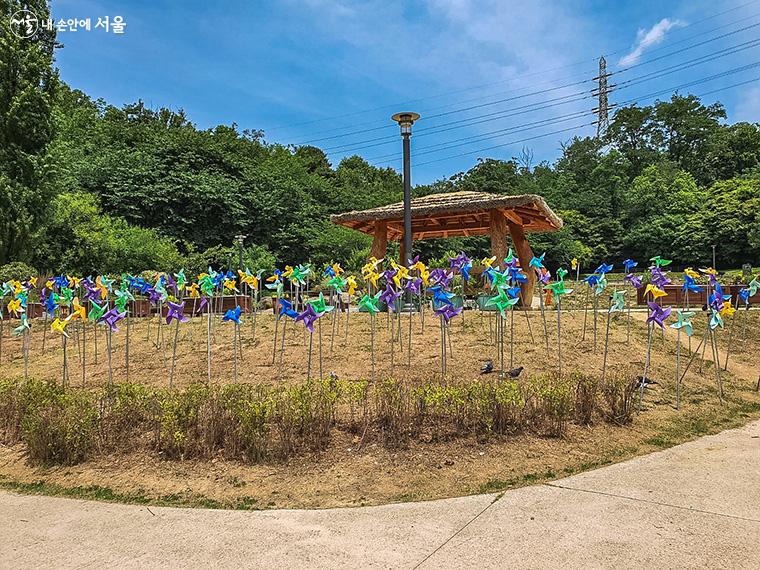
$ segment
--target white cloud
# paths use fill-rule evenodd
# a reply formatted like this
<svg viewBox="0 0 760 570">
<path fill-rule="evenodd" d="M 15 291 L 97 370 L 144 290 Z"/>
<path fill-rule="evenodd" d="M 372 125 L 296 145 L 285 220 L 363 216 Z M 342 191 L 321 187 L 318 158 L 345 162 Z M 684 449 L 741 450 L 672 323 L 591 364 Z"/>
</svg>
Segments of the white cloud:
<svg viewBox="0 0 760 570">
<path fill-rule="evenodd" d="M 650 47 L 661 43 L 671 29 L 684 26 L 686 24 L 679 20 L 671 20 L 667 18 L 663 18 L 648 30 L 643 29 L 639 29 L 635 46 L 631 51 L 619 60 L 619 65 L 624 66 L 628 66 L 637 63 L 644 52 Z"/>
</svg>

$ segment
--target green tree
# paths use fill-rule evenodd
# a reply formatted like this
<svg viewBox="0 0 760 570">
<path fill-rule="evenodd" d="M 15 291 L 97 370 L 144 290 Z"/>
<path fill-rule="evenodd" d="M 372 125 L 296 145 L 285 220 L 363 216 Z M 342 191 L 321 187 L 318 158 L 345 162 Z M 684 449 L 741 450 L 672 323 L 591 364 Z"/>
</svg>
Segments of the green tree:
<svg viewBox="0 0 760 570">
<path fill-rule="evenodd" d="M 32 38 L 21 38 L 12 32 L 9 25 L 12 14 L 23 8 L 32 11 L 40 20 L 47 19 L 50 14 L 47 1 L 24 1 L 0 0 L 0 16 L 2 20 L 0 32 L 0 265 L 12 260 L 27 260 L 54 189 L 50 179 L 56 174 L 46 155 L 46 150 L 54 135 L 54 127 L 51 114 L 58 77 L 52 66 L 56 32 L 39 29 Z"/>
</svg>

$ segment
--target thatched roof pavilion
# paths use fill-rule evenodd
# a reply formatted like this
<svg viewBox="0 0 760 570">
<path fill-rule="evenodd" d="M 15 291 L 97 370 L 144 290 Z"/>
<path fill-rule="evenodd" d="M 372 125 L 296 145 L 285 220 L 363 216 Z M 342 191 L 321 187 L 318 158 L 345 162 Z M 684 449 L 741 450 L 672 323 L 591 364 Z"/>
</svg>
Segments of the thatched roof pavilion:
<svg viewBox="0 0 760 570">
<path fill-rule="evenodd" d="M 540 232 L 557 231 L 564 223 L 548 206 L 541 196 L 528 194 L 514 196 L 477 192 L 454 192 L 433 194 L 411 200 L 413 240 L 490 234 L 492 253 L 500 260 L 507 256 L 506 236 L 509 231 L 521 264 L 530 279 L 524 289 L 525 302 L 530 303 L 536 275 L 527 268 L 533 253 L 525 237 L 525 232 Z M 374 236 L 371 254 L 378 258 L 385 258 L 388 239 L 403 242 L 403 201 L 395 204 L 359 211 L 348 212 L 332 216 L 331 220 L 336 223 Z M 402 260 L 406 257 L 402 251 Z"/>
</svg>

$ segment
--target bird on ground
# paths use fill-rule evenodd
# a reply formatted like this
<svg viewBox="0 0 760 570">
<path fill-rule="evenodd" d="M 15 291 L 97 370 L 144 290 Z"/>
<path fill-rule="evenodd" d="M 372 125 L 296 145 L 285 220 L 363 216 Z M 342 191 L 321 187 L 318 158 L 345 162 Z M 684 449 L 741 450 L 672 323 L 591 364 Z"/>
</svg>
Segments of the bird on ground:
<svg viewBox="0 0 760 570">
<path fill-rule="evenodd" d="M 645 388 L 653 385 L 657 385 L 659 383 L 648 377 L 638 376 L 636 378 L 637 384 L 637 388 L 641 388 L 640 387 L 643 382 Z"/>
<path fill-rule="evenodd" d="M 507 374 L 510 378 L 515 379 L 519 377 L 522 373 L 524 369 L 524 367 L 520 366 L 522 367 L 515 368 L 508 371 Z"/>
<path fill-rule="evenodd" d="M 491 360 L 487 360 L 483 366 L 481 367 L 480 372 L 481 375 L 486 374 L 493 372 L 493 361 Z"/>
</svg>

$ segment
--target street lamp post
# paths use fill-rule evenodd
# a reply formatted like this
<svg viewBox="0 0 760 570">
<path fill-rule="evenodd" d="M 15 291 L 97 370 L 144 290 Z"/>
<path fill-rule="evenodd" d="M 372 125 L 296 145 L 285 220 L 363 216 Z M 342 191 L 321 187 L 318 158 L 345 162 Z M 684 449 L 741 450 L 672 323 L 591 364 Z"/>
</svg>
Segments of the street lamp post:
<svg viewBox="0 0 760 570">
<path fill-rule="evenodd" d="M 712 259 L 713 263 L 712 265 L 713 269 L 717 269 L 716 266 L 716 245 L 712 245 Z"/>
<path fill-rule="evenodd" d="M 248 236 L 240 234 L 235 236 L 238 243 L 239 265 L 239 270 L 242 271 L 243 269 L 243 245 L 244 239 Z"/>
<path fill-rule="evenodd" d="M 401 265 L 406 265 L 408 259 L 412 258 L 412 227 L 411 204 L 411 185 L 410 162 L 410 140 L 412 129 L 412 124 L 421 117 L 419 114 L 411 112 L 403 112 L 392 115 L 392 120 L 396 121 L 399 125 L 403 142 L 403 173 L 404 195 L 404 225 L 403 248 L 403 255 L 405 259 L 400 259 Z"/>
</svg>

